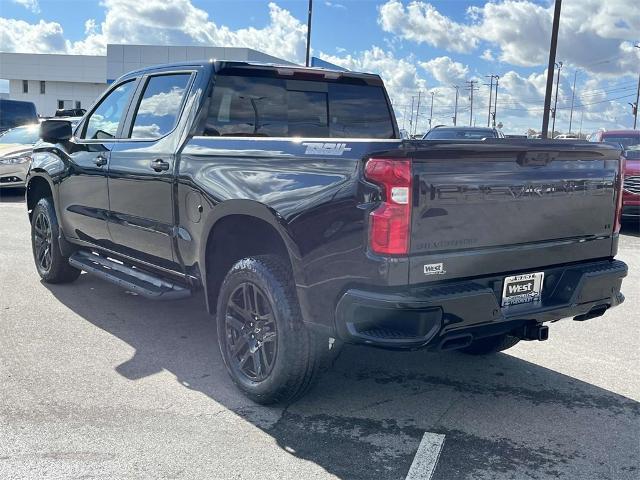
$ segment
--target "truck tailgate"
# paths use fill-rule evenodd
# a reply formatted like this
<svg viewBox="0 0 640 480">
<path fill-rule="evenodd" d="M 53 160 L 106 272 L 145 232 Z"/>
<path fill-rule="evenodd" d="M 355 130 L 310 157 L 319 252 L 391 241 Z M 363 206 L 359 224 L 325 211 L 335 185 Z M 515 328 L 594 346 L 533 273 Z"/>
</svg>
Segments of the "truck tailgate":
<svg viewBox="0 0 640 480">
<path fill-rule="evenodd" d="M 474 276 L 497 272 L 524 271 L 557 264 L 611 256 L 614 245 L 614 221 L 617 179 L 619 168 L 619 151 L 611 147 L 583 142 L 548 141 L 512 141 L 499 140 L 468 143 L 421 142 L 413 154 L 413 204 L 410 253 L 410 283 Z"/>
</svg>

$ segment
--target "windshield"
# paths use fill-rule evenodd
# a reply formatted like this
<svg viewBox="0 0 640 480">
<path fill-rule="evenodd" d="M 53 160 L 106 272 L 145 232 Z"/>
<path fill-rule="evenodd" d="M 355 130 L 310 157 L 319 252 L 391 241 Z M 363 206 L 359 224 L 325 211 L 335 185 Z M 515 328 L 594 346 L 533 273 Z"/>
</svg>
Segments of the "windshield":
<svg viewBox="0 0 640 480">
<path fill-rule="evenodd" d="M 17 144 L 34 145 L 39 139 L 39 124 L 31 125 L 14 128 L 3 133 L 0 137 L 0 144 Z"/>
<path fill-rule="evenodd" d="M 442 128 L 438 128 L 428 132 L 423 139 L 430 139 L 428 140 L 439 139 L 455 139 L 478 140 L 485 138 L 495 138 L 496 136 L 495 132 L 491 129 L 462 129 Z"/>
<path fill-rule="evenodd" d="M 625 134 L 621 134 L 617 135 L 613 134 L 611 135 L 603 135 L 603 141 L 607 142 L 616 143 L 620 144 L 625 149 L 631 146 L 638 145 L 640 144 L 640 135 Z"/>
</svg>

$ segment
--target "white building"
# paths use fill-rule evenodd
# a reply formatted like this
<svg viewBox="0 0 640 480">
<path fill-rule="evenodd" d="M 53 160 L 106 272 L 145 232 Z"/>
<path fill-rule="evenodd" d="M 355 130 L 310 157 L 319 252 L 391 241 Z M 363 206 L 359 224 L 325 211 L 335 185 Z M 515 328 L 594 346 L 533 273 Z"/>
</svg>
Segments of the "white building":
<svg viewBox="0 0 640 480">
<path fill-rule="evenodd" d="M 0 52 L 0 79 L 9 80 L 9 99 L 33 101 L 40 116 L 52 116 L 58 108 L 83 108 L 88 109 L 107 86 L 124 73 L 151 65 L 196 60 L 210 59 L 288 64 L 292 63 L 249 48 L 220 47 L 175 46 L 124 45 L 108 44 L 106 56 L 67 55 L 53 54 L 29 54 Z"/>
</svg>

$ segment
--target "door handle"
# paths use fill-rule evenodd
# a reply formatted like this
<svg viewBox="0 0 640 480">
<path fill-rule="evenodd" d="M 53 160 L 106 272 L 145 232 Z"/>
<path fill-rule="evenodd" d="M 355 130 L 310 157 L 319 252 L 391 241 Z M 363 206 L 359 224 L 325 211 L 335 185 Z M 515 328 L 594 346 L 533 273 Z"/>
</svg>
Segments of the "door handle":
<svg viewBox="0 0 640 480">
<path fill-rule="evenodd" d="M 161 159 L 157 159 L 155 160 L 150 162 L 150 165 L 153 170 L 157 172 L 165 171 L 169 170 L 170 166 L 169 163 Z"/>
<path fill-rule="evenodd" d="M 96 166 L 101 167 L 107 164 L 108 160 L 107 157 L 106 157 L 101 154 L 94 158 L 94 162 Z"/>
</svg>

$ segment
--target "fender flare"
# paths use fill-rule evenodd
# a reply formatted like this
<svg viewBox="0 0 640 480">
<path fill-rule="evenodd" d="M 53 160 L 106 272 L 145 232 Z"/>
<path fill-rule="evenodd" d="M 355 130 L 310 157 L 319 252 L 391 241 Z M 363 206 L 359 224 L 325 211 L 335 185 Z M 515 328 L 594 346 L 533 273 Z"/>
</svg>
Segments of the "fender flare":
<svg viewBox="0 0 640 480">
<path fill-rule="evenodd" d="M 313 323 L 308 302 L 306 288 L 306 278 L 302 264 L 300 251 L 283 218 L 273 209 L 266 205 L 256 201 L 244 199 L 240 200 L 235 199 L 221 202 L 211 211 L 204 222 L 203 229 L 203 240 L 200 245 L 199 260 L 203 287 L 207 292 L 207 269 L 206 258 L 208 241 L 212 231 L 219 222 L 232 215 L 241 215 L 264 221 L 276 230 L 283 242 L 288 254 L 288 259 L 291 265 L 299 301 L 305 323 Z M 208 312 L 215 313 L 215 306 L 209 304 L 209 295 L 206 294 Z"/>
</svg>

